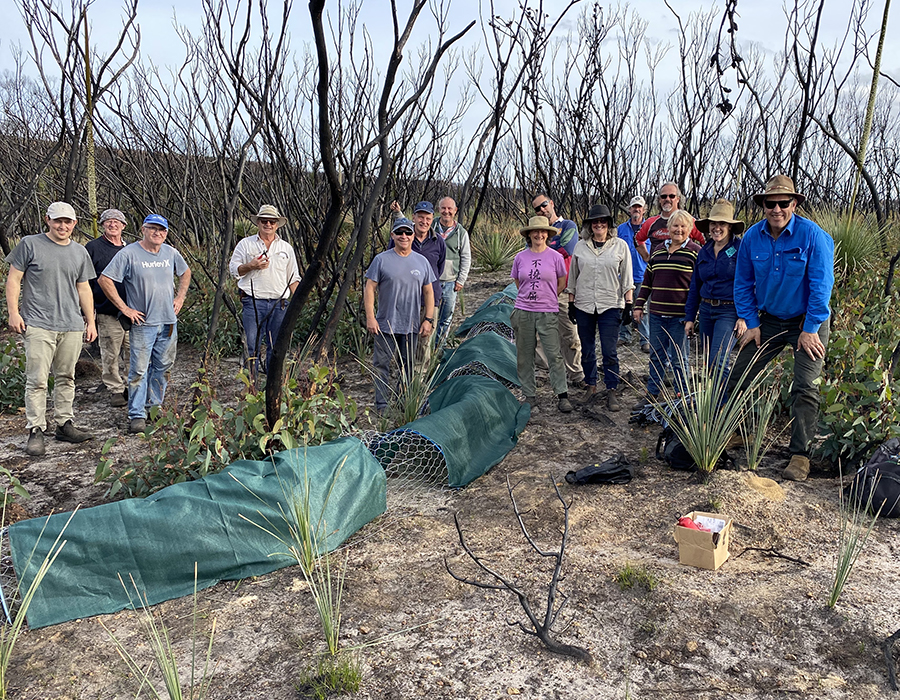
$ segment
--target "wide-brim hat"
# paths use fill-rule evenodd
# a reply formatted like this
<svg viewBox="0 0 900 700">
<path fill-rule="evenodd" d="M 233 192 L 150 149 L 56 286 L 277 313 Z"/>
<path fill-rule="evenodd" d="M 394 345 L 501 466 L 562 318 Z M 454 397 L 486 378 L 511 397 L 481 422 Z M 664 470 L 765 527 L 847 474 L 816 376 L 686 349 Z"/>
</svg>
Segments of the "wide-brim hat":
<svg viewBox="0 0 900 700">
<path fill-rule="evenodd" d="M 605 219 L 610 226 L 613 224 L 613 218 L 608 206 L 596 204 L 590 207 L 588 212 L 583 219 L 583 223 L 586 225 L 590 225 L 595 221 Z"/>
<path fill-rule="evenodd" d="M 529 217 L 528 225 L 519 230 L 520 234 L 525 237 L 528 238 L 531 232 L 538 231 L 544 231 L 550 234 L 555 235 L 560 232 L 557 228 L 551 225 L 548 218 L 544 216 L 535 216 L 530 218 Z"/>
<path fill-rule="evenodd" d="M 798 205 L 802 204 L 805 201 L 806 197 L 800 193 L 796 192 L 794 184 L 791 178 L 785 175 L 779 174 L 769 179 L 765 186 L 764 193 L 753 195 L 753 200 L 757 205 L 762 207 L 765 199 L 770 197 L 783 196 L 790 196 L 796 198 Z"/>
<path fill-rule="evenodd" d="M 278 226 L 284 226 L 287 222 L 287 218 L 282 216 L 277 208 L 274 205 L 266 204 L 261 206 L 257 214 L 250 217 L 251 220 L 254 225 L 258 225 L 258 218 L 271 219 L 278 219 Z"/>
<path fill-rule="evenodd" d="M 696 228 L 704 234 L 709 234 L 709 226 L 711 222 L 723 222 L 731 225 L 730 233 L 733 235 L 739 235 L 745 230 L 745 223 L 734 218 L 734 207 L 728 200 L 722 199 L 718 199 L 711 208 L 707 218 L 695 221 Z"/>
</svg>

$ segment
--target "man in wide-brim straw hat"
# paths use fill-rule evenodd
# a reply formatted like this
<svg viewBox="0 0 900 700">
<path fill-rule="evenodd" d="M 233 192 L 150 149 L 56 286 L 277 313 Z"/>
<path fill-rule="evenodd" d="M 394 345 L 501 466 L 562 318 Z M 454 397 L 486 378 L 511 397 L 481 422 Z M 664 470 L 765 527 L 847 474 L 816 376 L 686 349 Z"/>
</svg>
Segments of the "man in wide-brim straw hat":
<svg viewBox="0 0 900 700">
<path fill-rule="evenodd" d="M 741 349 L 728 382 L 728 391 L 742 390 L 788 344 L 794 349 L 794 373 L 791 389 L 791 412 L 793 419 L 789 449 L 792 455 L 784 474 L 785 479 L 803 481 L 809 473 L 809 450 L 816 431 L 819 400 L 818 389 L 815 382 L 822 372 L 829 333 L 830 299 L 834 281 L 834 243 L 832 237 L 813 222 L 796 214 L 796 209 L 806 198 L 795 190 L 793 180 L 784 175 L 775 175 L 766 184 L 763 192 L 753 196 L 754 202 L 763 208 L 765 218 L 748 229 L 740 247 L 735 275 L 734 297 L 738 320 L 737 332 Z"/>
<path fill-rule="evenodd" d="M 287 220 L 274 205 L 264 204 L 250 219 L 257 228 L 258 232 L 239 241 L 233 252 L 229 267 L 230 272 L 237 281 L 242 304 L 242 324 L 245 332 L 250 370 L 255 375 L 263 341 L 267 346 L 267 369 L 271 359 L 274 342 L 278 336 L 290 295 L 294 292 L 301 280 L 295 252 L 291 245 L 278 235 L 278 229 L 286 224 Z"/>
</svg>

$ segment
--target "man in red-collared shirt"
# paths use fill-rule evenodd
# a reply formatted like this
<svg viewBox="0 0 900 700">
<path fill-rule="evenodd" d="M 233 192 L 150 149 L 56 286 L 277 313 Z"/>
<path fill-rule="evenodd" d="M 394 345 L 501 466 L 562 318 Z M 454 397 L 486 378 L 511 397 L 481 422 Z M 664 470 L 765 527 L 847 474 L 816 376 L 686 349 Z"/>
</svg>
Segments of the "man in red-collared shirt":
<svg viewBox="0 0 900 700">
<path fill-rule="evenodd" d="M 638 252 L 645 261 L 649 261 L 650 255 L 655 252 L 670 238 L 668 230 L 668 217 L 681 207 L 682 194 L 677 184 L 673 180 L 663 184 L 658 197 L 660 210 L 660 214 L 646 220 L 635 237 L 635 246 Z M 700 245 L 705 244 L 705 238 L 695 225 L 690 233 L 690 238 L 694 240 Z M 648 239 L 651 243 L 649 253 L 644 244 Z"/>
</svg>

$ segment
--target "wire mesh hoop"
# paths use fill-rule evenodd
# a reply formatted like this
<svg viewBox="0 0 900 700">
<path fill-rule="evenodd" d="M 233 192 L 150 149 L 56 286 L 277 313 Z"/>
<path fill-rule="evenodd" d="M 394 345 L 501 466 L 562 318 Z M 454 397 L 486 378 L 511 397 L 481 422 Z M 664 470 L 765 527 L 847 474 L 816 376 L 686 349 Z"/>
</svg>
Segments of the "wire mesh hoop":
<svg viewBox="0 0 900 700">
<path fill-rule="evenodd" d="M 481 322 L 472 326 L 466 335 L 467 338 L 471 338 L 483 333 L 492 332 L 498 335 L 513 343 L 515 342 L 515 336 L 512 328 L 506 324 L 494 322 Z"/>
<path fill-rule="evenodd" d="M 366 442 L 366 447 L 380 463 L 388 478 L 388 487 L 390 491 L 393 480 L 412 482 L 441 486 L 447 484 L 448 472 L 446 461 L 440 446 L 430 439 L 418 432 L 406 429 L 400 429 L 392 432 L 376 434 Z"/>
<path fill-rule="evenodd" d="M 17 598 L 18 583 L 12 560 L 8 525 L 0 530 L 0 602 L 5 623 L 11 624 L 15 613 L 15 605 Z"/>
<path fill-rule="evenodd" d="M 498 375 L 481 362 L 473 361 L 457 368 L 450 373 L 447 377 L 448 380 L 458 376 L 482 376 L 497 381 L 509 390 L 514 392 L 519 388 L 516 384 Z"/>
</svg>

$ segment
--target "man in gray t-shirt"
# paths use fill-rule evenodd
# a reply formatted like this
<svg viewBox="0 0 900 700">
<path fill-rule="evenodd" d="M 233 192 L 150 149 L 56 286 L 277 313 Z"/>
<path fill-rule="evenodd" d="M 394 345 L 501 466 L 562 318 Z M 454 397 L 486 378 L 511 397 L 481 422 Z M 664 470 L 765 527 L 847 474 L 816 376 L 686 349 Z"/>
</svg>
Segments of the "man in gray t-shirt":
<svg viewBox="0 0 900 700">
<path fill-rule="evenodd" d="M 131 321 L 128 413 L 130 421 L 129 432 L 138 433 L 146 429 L 147 408 L 161 405 L 164 398 L 167 382 L 166 374 L 174 364 L 177 344 L 177 315 L 183 305 L 191 277 L 191 271 L 180 253 L 165 243 L 168 231 L 168 224 L 165 218 L 155 213 L 145 218 L 142 228 L 142 240 L 127 246 L 115 256 L 100 276 L 98 282 L 105 294 L 121 313 Z M 125 283 L 127 305 L 116 290 L 114 282 Z M 174 275 L 180 279 L 177 294 L 174 289 Z"/>
<path fill-rule="evenodd" d="M 91 343 L 97 336 L 89 280 L 95 277 L 90 258 L 83 246 L 70 240 L 77 221 L 74 208 L 66 202 L 55 202 L 48 208 L 46 218 L 48 232 L 24 237 L 6 259 L 10 266 L 6 287 L 6 295 L 10 330 L 25 335 L 26 373 L 25 405 L 28 436 L 26 453 L 32 457 L 45 454 L 46 405 L 48 378 L 52 369 L 55 380 L 53 396 L 57 440 L 76 443 L 91 439 L 92 435 L 74 426 L 75 365 L 82 349 L 82 334 Z"/>
<path fill-rule="evenodd" d="M 436 279 L 428 259 L 412 250 L 413 224 L 408 219 L 402 218 L 395 221 L 391 229 L 394 247 L 376 256 L 366 272 L 367 279 L 364 294 L 367 330 L 374 335 L 375 405 L 377 412 L 387 409 L 391 361 L 397 356 L 401 375 L 408 383 L 410 379 L 419 335 L 426 338 L 434 331 L 434 297 L 432 284 Z M 378 298 L 378 309 L 376 315 L 375 305 L 376 293 Z M 419 324 L 424 303 L 424 320 Z"/>
</svg>

